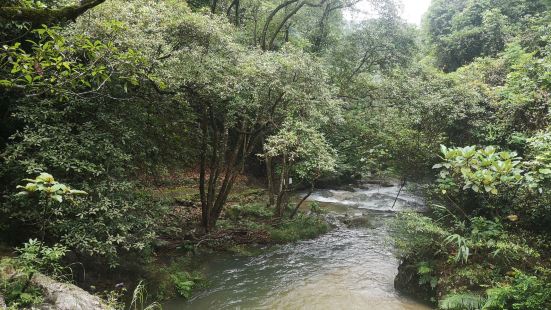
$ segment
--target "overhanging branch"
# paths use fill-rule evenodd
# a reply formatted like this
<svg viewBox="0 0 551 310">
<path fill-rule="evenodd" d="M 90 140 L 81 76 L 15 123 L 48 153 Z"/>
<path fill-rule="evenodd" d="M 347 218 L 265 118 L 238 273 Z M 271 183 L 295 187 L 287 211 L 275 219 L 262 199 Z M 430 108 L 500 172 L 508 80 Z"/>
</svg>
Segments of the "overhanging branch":
<svg viewBox="0 0 551 310">
<path fill-rule="evenodd" d="M 69 21 L 74 21 L 79 16 L 83 14 L 90 9 L 95 7 L 106 1 L 104 0 L 86 0 L 77 5 L 69 6 L 58 9 L 45 9 L 27 8 L 12 6 L 4 7 L 0 7 L 0 21 L 10 21 L 29 22 L 36 26 L 44 24 L 47 25 L 51 25 L 57 23 Z"/>
</svg>

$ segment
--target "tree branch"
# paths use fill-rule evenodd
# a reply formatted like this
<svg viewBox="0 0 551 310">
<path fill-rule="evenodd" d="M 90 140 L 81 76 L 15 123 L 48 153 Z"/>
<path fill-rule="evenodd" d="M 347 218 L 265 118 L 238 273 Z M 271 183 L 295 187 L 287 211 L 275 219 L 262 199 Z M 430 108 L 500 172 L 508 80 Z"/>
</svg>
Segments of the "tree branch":
<svg viewBox="0 0 551 310">
<path fill-rule="evenodd" d="M 68 6 L 58 9 L 42 9 L 18 7 L 14 6 L 4 7 L 0 7 L 0 20 L 10 21 L 29 22 L 36 26 L 44 24 L 49 25 L 69 21 L 73 21 L 80 15 L 106 1 L 104 0 L 85 0 L 79 5 Z"/>
</svg>

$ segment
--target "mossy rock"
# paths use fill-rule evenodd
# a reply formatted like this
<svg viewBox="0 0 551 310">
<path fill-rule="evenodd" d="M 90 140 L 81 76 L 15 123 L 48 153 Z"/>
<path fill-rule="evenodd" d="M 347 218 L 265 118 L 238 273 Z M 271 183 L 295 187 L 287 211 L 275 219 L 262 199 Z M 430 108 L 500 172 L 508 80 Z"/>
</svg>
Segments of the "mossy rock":
<svg viewBox="0 0 551 310">
<path fill-rule="evenodd" d="M 374 228 L 374 226 L 368 216 L 358 216 L 360 217 L 356 217 L 348 218 L 343 221 L 346 226 L 352 228 Z"/>
</svg>

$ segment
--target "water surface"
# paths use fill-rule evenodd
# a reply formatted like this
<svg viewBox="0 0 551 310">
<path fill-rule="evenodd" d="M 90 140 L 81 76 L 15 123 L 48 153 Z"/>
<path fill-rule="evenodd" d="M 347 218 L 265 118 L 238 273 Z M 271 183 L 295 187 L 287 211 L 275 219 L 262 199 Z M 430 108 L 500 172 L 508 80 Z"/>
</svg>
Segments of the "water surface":
<svg viewBox="0 0 551 310">
<path fill-rule="evenodd" d="M 431 309 L 425 306 L 402 296 L 394 290 L 393 283 L 399 261 L 394 257 L 388 235 L 388 223 L 396 212 L 409 209 L 418 209 L 422 207 L 422 201 L 417 197 L 404 191 L 396 201 L 398 186 L 384 187 L 377 185 L 367 185 L 368 188 L 355 188 L 351 190 L 321 190 L 313 193 L 309 199 L 320 202 L 323 208 L 330 211 L 328 216 L 332 218 L 338 227 L 330 232 L 315 239 L 274 247 L 267 249 L 261 254 L 253 257 L 225 254 L 212 254 L 201 257 L 201 268 L 210 283 L 209 288 L 195 295 L 190 301 L 174 300 L 164 305 L 164 309 L 369 309 Z M 370 226 L 350 228 L 341 223 L 349 218 L 364 216 L 369 218 Z"/>
</svg>

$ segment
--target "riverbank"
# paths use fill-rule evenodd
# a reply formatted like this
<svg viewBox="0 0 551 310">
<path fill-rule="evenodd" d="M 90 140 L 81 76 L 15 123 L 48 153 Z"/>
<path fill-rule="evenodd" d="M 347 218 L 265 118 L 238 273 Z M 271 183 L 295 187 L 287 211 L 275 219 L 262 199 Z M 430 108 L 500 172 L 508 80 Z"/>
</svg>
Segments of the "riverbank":
<svg viewBox="0 0 551 310">
<path fill-rule="evenodd" d="M 257 249 L 266 246 L 313 238 L 329 231 L 332 227 L 318 210 L 309 208 L 310 203 L 305 203 L 298 214 L 291 219 L 288 212 L 280 219 L 273 218 L 273 210 L 266 205 L 267 197 L 261 183 L 253 178 L 242 176 L 238 178 L 215 230 L 207 234 L 201 233 L 200 222 L 201 212 L 196 174 L 189 172 L 153 181 L 149 180 L 142 180 L 142 184 L 149 184 L 142 189 L 144 195 L 164 206 L 164 217 L 159 219 L 162 224 L 156 232 L 157 237 L 148 255 L 137 257 L 120 252 L 122 258 L 117 266 L 108 267 L 106 261 L 91 260 L 70 256 L 67 261 L 79 261 L 72 265 L 69 273 L 63 276 L 64 281 L 73 282 L 89 292 L 102 298 L 112 304 L 118 304 L 130 301 L 133 290 L 142 280 L 150 300 L 165 300 L 178 296 L 188 299 L 194 290 L 206 287 L 208 280 L 197 269 L 197 257 L 213 255 L 220 253 L 237 253 L 241 255 L 250 255 L 258 253 Z M 4 255 L 14 256 L 15 249 L 7 247 L 0 249 Z M 39 301 L 40 295 L 37 290 L 34 295 Z"/>
<path fill-rule="evenodd" d="M 151 256 L 145 260 L 131 260 L 106 273 L 89 271 L 86 280 L 78 283 L 87 289 L 91 287 L 98 292 L 103 292 L 113 288 L 115 284 L 122 283 L 130 290 L 142 278 L 152 300 L 164 300 L 176 297 L 189 298 L 193 292 L 208 285 L 209 279 L 198 270 L 199 257 L 206 257 L 214 255 L 237 255 L 248 256 L 258 254 L 260 248 L 314 238 L 331 230 L 333 226 L 325 220 L 324 213 L 308 202 L 304 203 L 297 215 L 291 219 L 289 210 L 279 219 L 274 218 L 273 209 L 267 206 L 267 195 L 262 183 L 257 179 L 247 176 L 238 177 L 215 229 L 207 234 L 202 233 L 200 225 L 201 211 L 198 187 L 198 176 L 192 172 L 186 172 L 156 180 L 143 181 L 148 185 L 143 192 L 157 200 L 162 201 L 167 207 L 166 216 L 162 219 L 163 225 L 157 233 L 157 239 Z"/>
<path fill-rule="evenodd" d="M 229 271 L 225 269 L 213 272 L 213 265 L 229 267 L 238 262 L 241 268 L 255 267 L 243 271 L 242 277 L 247 277 L 257 268 L 264 268 L 262 264 L 250 265 L 253 261 L 267 259 L 267 265 L 276 257 L 291 257 L 295 251 L 306 251 L 300 256 L 290 260 L 292 267 L 284 267 L 285 261 L 278 261 L 271 270 L 303 274 L 304 278 L 290 278 L 288 285 L 298 285 L 308 278 L 324 277 L 299 261 L 323 258 L 319 263 L 332 270 L 336 261 L 326 266 L 327 261 L 339 257 L 344 260 L 356 261 L 362 257 L 370 261 L 383 273 L 356 280 L 367 285 L 373 281 L 376 290 L 383 290 L 385 294 L 372 296 L 369 290 L 357 296 L 357 302 L 374 302 L 371 298 L 383 298 L 385 303 L 412 303 L 395 292 L 391 282 L 399 265 L 386 245 L 387 222 L 392 219 L 395 212 L 422 208 L 422 200 L 395 183 L 378 180 L 338 186 L 315 191 L 303 205 L 295 218 L 289 218 L 290 210 L 282 219 L 274 219 L 272 209 L 266 205 L 267 197 L 261 183 L 254 179 L 242 177 L 238 180 L 215 230 L 208 234 L 200 234 L 200 206 L 196 180 L 192 174 L 178 179 L 163 180 L 145 188 L 144 192 L 154 199 L 163 201 L 168 208 L 151 255 L 143 258 L 130 258 L 114 268 L 107 269 L 103 266 L 87 264 L 86 277 L 78 277 L 80 272 L 76 267 L 73 274 L 79 286 L 113 304 L 119 304 L 130 299 L 134 288 L 143 280 L 149 301 L 173 300 L 178 306 L 187 305 L 187 299 L 198 300 L 208 295 L 225 281 L 221 276 Z M 328 305 L 346 296 L 327 296 L 324 302 Z M 342 279 L 331 279 L 349 286 L 345 273 Z M 293 199 L 299 200 L 302 194 L 296 193 Z M 357 266 L 347 266 L 356 272 Z M 300 298 L 310 298 L 305 295 Z M 303 292 L 308 295 L 309 290 Z"/>
<path fill-rule="evenodd" d="M 205 274 L 210 286 L 196 292 L 191 300 L 175 299 L 165 304 L 165 309 L 235 309 L 236 307 L 270 309 L 276 308 L 295 309 L 305 308 L 328 309 L 340 308 L 345 303 L 350 309 L 361 308 L 370 305 L 378 309 L 430 309 L 425 306 L 403 296 L 394 289 L 393 281 L 396 274 L 399 261 L 394 257 L 392 244 L 388 238 L 389 226 L 396 212 L 422 209 L 422 199 L 404 191 L 396 200 L 399 187 L 395 184 L 386 187 L 379 184 L 364 184 L 359 187 L 317 190 L 311 196 L 309 202 L 316 203 L 336 229 L 312 239 L 260 248 L 254 253 L 249 254 L 225 252 L 198 255 L 196 268 Z M 397 202 L 392 210 L 392 204 Z"/>
</svg>

